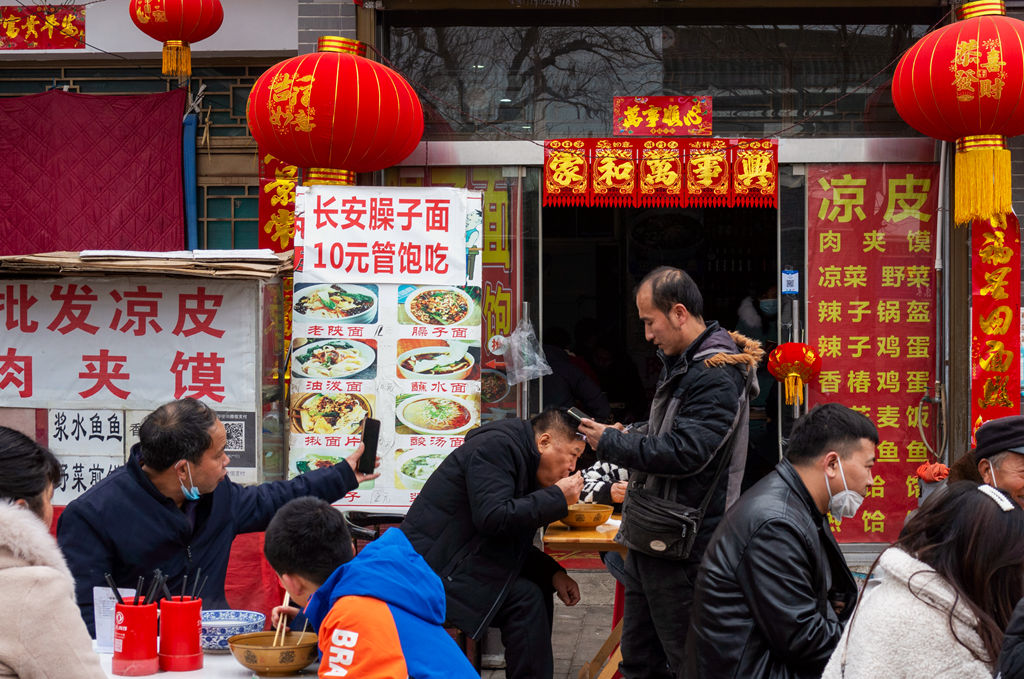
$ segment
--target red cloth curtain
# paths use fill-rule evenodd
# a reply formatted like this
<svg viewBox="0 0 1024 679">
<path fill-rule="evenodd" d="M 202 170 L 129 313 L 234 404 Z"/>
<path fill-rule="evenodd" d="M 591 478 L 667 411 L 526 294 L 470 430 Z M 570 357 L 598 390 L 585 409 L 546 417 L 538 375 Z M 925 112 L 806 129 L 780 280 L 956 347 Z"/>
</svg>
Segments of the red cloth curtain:
<svg viewBox="0 0 1024 679">
<path fill-rule="evenodd" d="M 62 250 L 104 249 L 177 250 L 184 248 L 184 221 L 182 175 L 182 120 L 187 93 L 179 89 L 170 92 L 148 95 L 112 96 L 83 95 L 54 90 L 30 96 L 0 99 L 0 254 L 25 254 Z"/>
</svg>

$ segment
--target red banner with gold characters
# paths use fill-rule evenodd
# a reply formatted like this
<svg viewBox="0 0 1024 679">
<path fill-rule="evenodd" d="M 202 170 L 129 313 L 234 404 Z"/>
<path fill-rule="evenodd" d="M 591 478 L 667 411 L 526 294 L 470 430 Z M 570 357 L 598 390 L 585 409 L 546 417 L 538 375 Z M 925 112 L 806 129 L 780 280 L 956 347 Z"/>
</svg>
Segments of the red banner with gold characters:
<svg viewBox="0 0 1024 679">
<path fill-rule="evenodd" d="M 288 252 L 293 246 L 295 211 L 295 192 L 298 179 L 298 170 L 296 166 L 287 164 L 261 149 L 259 155 L 259 182 L 260 188 L 258 206 L 259 231 L 258 242 L 260 248 L 267 248 L 277 252 Z"/>
<path fill-rule="evenodd" d="M 775 207 L 777 203 L 778 171 L 778 139 L 611 139 L 595 138 L 591 139 L 558 139 L 545 141 L 543 205 L 548 206 Z"/>
<path fill-rule="evenodd" d="M 85 49 L 85 5 L 49 4 L 47 5 L 0 5 L 0 50 Z"/>
<path fill-rule="evenodd" d="M 613 136 L 710 136 L 712 132 L 712 96 L 648 96 L 646 97 L 613 97 Z"/>
<path fill-rule="evenodd" d="M 1020 414 L 1020 319 L 1020 225 L 1013 213 L 998 216 L 989 221 L 976 219 L 971 226 L 972 277 L 971 406 L 972 435 L 983 422 L 996 418 Z"/>
<path fill-rule="evenodd" d="M 872 486 L 856 517 L 838 522 L 830 519 L 839 542 L 889 542 L 896 539 L 909 512 L 917 507 L 920 489 L 916 468 L 923 463 L 937 461 L 928 448 L 935 449 L 935 411 L 927 400 L 935 383 L 937 278 L 935 270 L 938 184 L 937 164 L 852 164 L 848 165 L 812 165 L 807 167 L 807 340 L 822 358 L 822 369 L 809 391 L 809 406 L 835 401 L 867 415 L 875 424 L 880 435 Z M 928 439 L 922 441 L 918 423 Z"/>
</svg>

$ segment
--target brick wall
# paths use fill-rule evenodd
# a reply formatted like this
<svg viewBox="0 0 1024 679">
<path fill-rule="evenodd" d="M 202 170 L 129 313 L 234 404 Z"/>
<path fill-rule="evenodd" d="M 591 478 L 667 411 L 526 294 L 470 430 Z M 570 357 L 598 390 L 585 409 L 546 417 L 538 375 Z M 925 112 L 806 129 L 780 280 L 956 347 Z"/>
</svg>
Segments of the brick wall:
<svg viewBox="0 0 1024 679">
<path fill-rule="evenodd" d="M 356 9 L 352 0 L 298 0 L 298 53 L 305 54 L 315 51 L 318 38 L 324 35 L 332 35 L 356 39 Z"/>
</svg>

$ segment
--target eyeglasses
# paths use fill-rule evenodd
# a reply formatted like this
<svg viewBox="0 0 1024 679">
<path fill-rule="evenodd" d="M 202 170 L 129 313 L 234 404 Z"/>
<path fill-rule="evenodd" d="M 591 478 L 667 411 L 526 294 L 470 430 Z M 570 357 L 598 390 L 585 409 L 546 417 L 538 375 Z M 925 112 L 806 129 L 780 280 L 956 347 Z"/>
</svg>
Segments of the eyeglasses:
<svg viewBox="0 0 1024 679">
<path fill-rule="evenodd" d="M 579 432 L 575 432 L 575 437 L 585 442 L 587 440 L 586 437 L 583 433 Z"/>
</svg>

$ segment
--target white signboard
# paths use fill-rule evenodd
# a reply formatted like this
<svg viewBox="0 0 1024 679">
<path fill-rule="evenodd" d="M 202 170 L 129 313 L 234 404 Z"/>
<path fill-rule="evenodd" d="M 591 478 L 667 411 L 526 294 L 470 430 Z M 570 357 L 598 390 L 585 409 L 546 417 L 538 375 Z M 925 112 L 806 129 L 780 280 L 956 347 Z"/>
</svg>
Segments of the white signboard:
<svg viewBox="0 0 1024 679">
<path fill-rule="evenodd" d="M 292 475 L 342 460 L 360 445 L 363 419 L 368 416 L 382 421 L 378 452 L 381 476 L 360 486 L 336 504 L 367 510 L 402 512 L 409 507 L 429 475 L 445 457 L 463 443 L 466 433 L 480 424 L 481 296 L 479 265 L 467 281 L 467 222 L 479 223 L 483 195 L 459 189 L 410 188 L 386 190 L 395 208 L 401 205 L 425 205 L 439 196 L 450 202 L 449 222 L 461 240 L 446 245 L 447 272 L 398 273 L 374 276 L 355 270 L 310 267 L 311 253 L 328 252 L 339 235 L 333 228 L 314 229 L 317 192 L 324 188 L 351 190 L 357 187 L 318 187 L 306 194 L 300 190 L 297 195 L 297 219 L 301 219 L 305 207 L 305 233 L 296 235 L 296 251 L 305 251 L 305 266 L 295 274 L 290 404 L 289 471 Z M 382 237 L 398 242 L 405 236 L 390 232 Z M 359 191 L 386 191 L 359 186 Z M 457 281 L 451 277 L 453 271 L 461 272 Z M 327 193 L 319 193 L 321 206 Z"/>
<path fill-rule="evenodd" d="M 411 188 L 315 185 L 306 192 L 304 217 L 297 225 L 295 237 L 296 259 L 295 263 L 296 281 L 332 283 L 341 281 L 367 283 L 398 283 L 464 285 L 466 281 L 466 190 L 450 188 Z"/>
<path fill-rule="evenodd" d="M 165 402 L 184 397 L 199 398 L 216 409 L 251 411 L 256 403 L 256 297 L 252 282 L 156 277 L 75 278 L 0 280 L 0 321 L 5 329 L 0 339 L 0 407 L 22 407 L 123 410 L 151 410 Z"/>
</svg>

